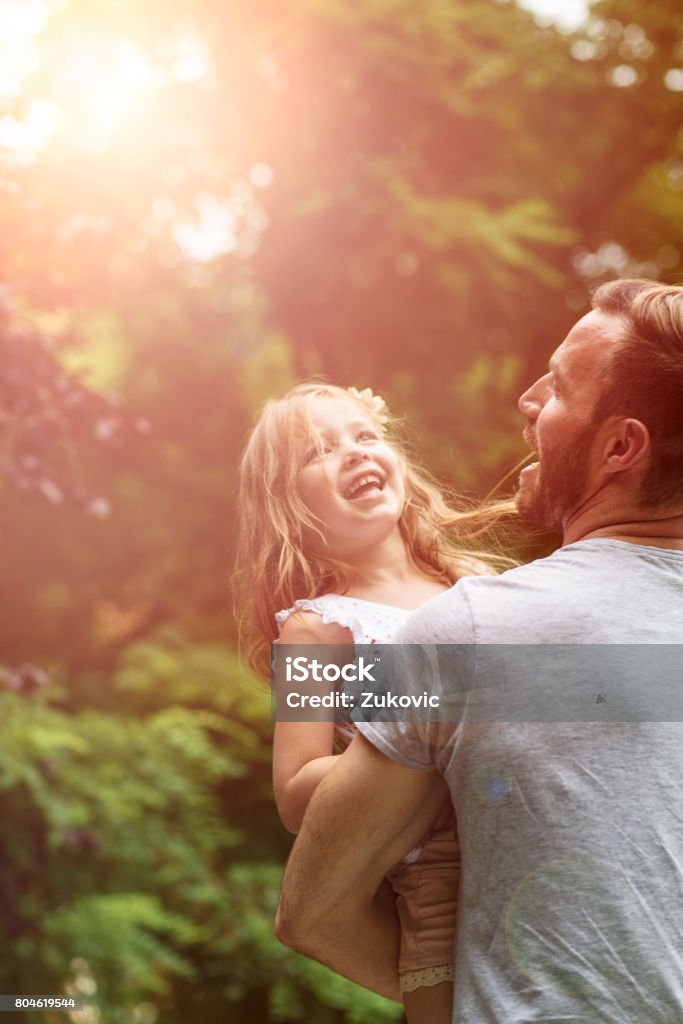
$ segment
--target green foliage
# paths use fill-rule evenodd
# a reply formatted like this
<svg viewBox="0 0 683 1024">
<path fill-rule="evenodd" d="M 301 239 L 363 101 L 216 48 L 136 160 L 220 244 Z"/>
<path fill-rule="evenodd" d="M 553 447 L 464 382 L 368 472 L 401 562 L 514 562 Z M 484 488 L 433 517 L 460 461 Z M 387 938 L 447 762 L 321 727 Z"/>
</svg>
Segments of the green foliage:
<svg viewBox="0 0 683 1024">
<path fill-rule="evenodd" d="M 226 866 L 244 838 L 225 821 L 213 792 L 218 782 L 241 776 L 244 764 L 218 742 L 223 720 L 218 714 L 175 707 L 140 720 L 85 711 L 76 716 L 12 695 L 2 696 L 2 752 L 0 762 L 0 798 L 8 834 L 3 853 L 3 876 L 16 882 L 4 890 L 3 926 L 16 954 L 13 962 L 3 964 L 5 990 L 58 991 L 70 976 L 72 959 L 86 961 L 109 1013 L 129 1002 L 142 991 L 167 992 L 169 975 L 194 973 L 186 951 L 209 937 L 223 919 L 226 908 L 224 888 Z"/>
<path fill-rule="evenodd" d="M 121 653 L 120 669 L 112 681 L 115 693 L 130 698 L 126 714 L 88 709 L 69 713 L 52 704 L 44 693 L 32 701 L 20 694 L 0 694 L 0 802 L 6 839 L 2 853 L 0 942 L 13 953 L 0 968 L 0 985 L 7 991 L 82 994 L 108 1024 L 127 1024 L 141 1002 L 169 1023 L 196 1014 L 204 1021 L 223 1021 L 227 1006 L 233 1006 L 235 1020 L 247 1019 L 253 993 L 263 993 L 273 1021 L 299 1021 L 321 1004 L 329 1008 L 329 1021 L 397 1020 L 399 1009 L 279 946 L 272 928 L 285 848 L 274 814 L 269 781 L 270 743 L 270 698 L 264 686 L 240 668 L 230 648 L 194 646 L 176 631 L 168 630 Z"/>
</svg>

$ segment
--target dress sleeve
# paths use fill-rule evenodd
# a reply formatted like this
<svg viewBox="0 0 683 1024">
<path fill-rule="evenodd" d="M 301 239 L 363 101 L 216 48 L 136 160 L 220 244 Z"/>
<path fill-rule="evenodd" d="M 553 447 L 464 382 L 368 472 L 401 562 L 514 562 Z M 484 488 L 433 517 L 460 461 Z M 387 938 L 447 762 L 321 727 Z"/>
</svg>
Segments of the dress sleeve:
<svg viewBox="0 0 683 1024">
<path fill-rule="evenodd" d="M 331 594 L 311 599 L 297 600 L 291 608 L 280 611 L 275 614 L 278 630 L 280 634 L 285 623 L 296 611 L 310 611 L 319 615 L 325 624 L 334 624 L 349 629 L 356 644 L 361 644 L 365 642 L 365 636 L 363 628 L 359 620 L 343 602 L 334 600 L 335 596 Z"/>
</svg>

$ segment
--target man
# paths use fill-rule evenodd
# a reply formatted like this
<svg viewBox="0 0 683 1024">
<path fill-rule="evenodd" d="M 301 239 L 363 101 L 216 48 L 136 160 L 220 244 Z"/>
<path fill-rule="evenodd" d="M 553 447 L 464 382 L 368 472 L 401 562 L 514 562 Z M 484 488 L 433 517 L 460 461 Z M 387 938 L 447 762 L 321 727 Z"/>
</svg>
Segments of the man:
<svg viewBox="0 0 683 1024">
<path fill-rule="evenodd" d="M 683 1019 L 683 723 L 661 720 L 647 702 L 650 678 L 641 679 L 639 715 L 631 716 L 620 676 L 590 662 L 597 675 L 595 705 L 583 720 L 456 722 L 449 726 L 361 724 L 361 733 L 314 795 L 287 869 L 276 928 L 282 940 L 369 987 L 396 996 L 396 928 L 382 876 L 424 834 L 442 799 L 441 776 L 447 782 L 457 814 L 463 861 L 456 942 L 454 1023 L 480 1024 L 544 1021 L 672 1024 Z M 497 577 L 467 578 L 414 613 L 400 641 L 413 644 L 506 645 L 561 651 L 594 644 L 589 650 L 619 652 L 619 645 L 674 645 L 683 643 L 683 288 L 622 280 L 602 286 L 593 297 L 593 310 L 576 324 L 550 360 L 549 371 L 519 399 L 528 421 L 524 436 L 538 459 L 521 472 L 518 509 L 528 521 L 562 532 L 562 546 L 554 555 Z M 509 678 L 484 680 L 509 694 L 537 686 L 539 700 L 545 696 L 545 676 L 513 678 L 523 661 L 501 659 Z M 627 712 L 610 720 L 608 709 L 615 704 Z"/>
</svg>

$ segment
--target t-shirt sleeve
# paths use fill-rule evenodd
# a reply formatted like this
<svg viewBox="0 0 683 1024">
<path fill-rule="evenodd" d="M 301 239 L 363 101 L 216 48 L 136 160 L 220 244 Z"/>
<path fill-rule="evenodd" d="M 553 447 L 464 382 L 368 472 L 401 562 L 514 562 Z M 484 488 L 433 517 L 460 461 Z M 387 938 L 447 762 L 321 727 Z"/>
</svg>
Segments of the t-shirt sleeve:
<svg viewBox="0 0 683 1024">
<path fill-rule="evenodd" d="M 394 651 L 394 663 L 415 664 L 418 660 L 432 667 L 428 691 L 439 696 L 438 708 L 428 707 L 418 713 L 407 713 L 401 721 L 356 721 L 358 729 L 368 741 L 398 764 L 412 769 L 445 771 L 462 717 L 462 708 L 473 682 L 475 669 L 475 628 L 467 590 L 467 580 L 462 580 L 448 592 L 426 603 L 413 614 L 392 645 L 411 645 L 411 652 Z"/>
</svg>

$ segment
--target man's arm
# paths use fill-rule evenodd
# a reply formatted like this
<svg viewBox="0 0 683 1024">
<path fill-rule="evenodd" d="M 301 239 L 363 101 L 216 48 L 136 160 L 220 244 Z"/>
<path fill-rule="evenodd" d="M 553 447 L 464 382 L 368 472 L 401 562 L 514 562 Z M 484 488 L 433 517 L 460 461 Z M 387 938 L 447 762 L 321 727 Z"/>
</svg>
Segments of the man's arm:
<svg viewBox="0 0 683 1024">
<path fill-rule="evenodd" d="M 448 794 L 445 784 L 439 773 L 405 768 L 389 759 L 358 734 L 314 793 L 286 869 L 276 921 L 276 933 L 280 941 L 321 962 L 354 981 L 390 998 L 399 999 L 397 966 L 399 934 L 392 893 L 382 884 L 387 871 L 420 841 L 436 817 Z"/>
</svg>

